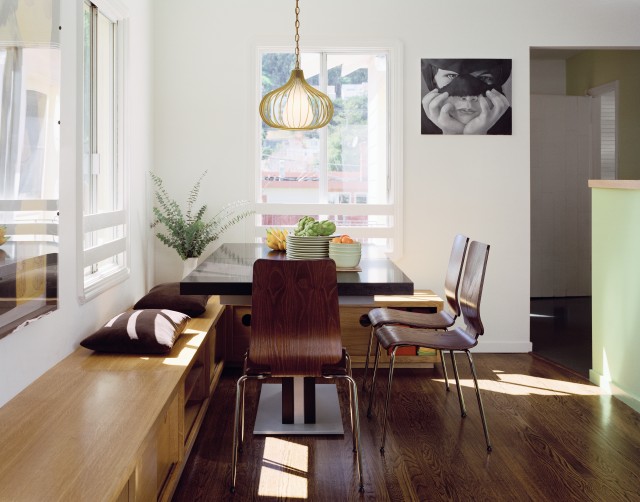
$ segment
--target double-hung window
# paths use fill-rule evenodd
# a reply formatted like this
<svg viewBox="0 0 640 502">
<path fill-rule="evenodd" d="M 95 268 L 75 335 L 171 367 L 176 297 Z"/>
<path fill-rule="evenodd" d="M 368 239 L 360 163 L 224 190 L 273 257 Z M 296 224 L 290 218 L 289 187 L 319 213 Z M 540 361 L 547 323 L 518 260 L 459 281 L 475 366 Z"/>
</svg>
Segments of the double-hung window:
<svg viewBox="0 0 640 502">
<path fill-rule="evenodd" d="M 81 299 L 87 300 L 128 276 L 127 259 L 128 242 L 127 229 L 128 225 L 127 202 L 125 186 L 126 169 L 124 151 L 124 67 L 126 14 L 116 0 L 84 0 L 83 93 L 83 152 L 82 175 L 82 250 Z"/>
<path fill-rule="evenodd" d="M 402 124 L 399 115 L 401 101 L 398 83 L 400 54 L 397 46 L 371 48 L 333 49 L 301 52 L 301 65 L 308 83 L 328 95 L 334 104 L 334 117 L 327 127 L 311 131 L 295 131 L 275 130 L 260 121 L 259 156 L 256 180 L 257 238 L 264 237 L 265 229 L 273 226 L 292 227 L 302 215 L 335 221 L 339 234 L 348 234 L 362 242 L 378 245 L 392 255 L 399 255 L 402 240 L 400 210 Z M 259 70 L 258 98 L 287 82 L 295 62 L 295 54 L 263 48 L 258 50 Z"/>
</svg>

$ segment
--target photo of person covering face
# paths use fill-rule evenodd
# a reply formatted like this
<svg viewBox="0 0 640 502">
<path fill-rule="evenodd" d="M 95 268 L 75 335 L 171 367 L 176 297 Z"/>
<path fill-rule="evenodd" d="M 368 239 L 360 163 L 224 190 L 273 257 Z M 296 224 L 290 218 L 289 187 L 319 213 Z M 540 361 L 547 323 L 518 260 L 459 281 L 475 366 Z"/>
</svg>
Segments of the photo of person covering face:
<svg viewBox="0 0 640 502">
<path fill-rule="evenodd" d="M 511 68 L 512 64 L 510 59 L 421 59 L 422 82 L 421 123 L 421 134 L 441 134 L 510 135 L 512 130 L 511 99 Z"/>
</svg>

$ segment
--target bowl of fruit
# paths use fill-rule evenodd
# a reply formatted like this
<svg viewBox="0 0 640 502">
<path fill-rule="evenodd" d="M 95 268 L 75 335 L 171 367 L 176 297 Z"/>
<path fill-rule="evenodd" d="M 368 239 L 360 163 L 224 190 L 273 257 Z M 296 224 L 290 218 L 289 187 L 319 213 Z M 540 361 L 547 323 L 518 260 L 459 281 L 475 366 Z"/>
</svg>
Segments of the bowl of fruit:
<svg viewBox="0 0 640 502">
<path fill-rule="evenodd" d="M 335 261 L 337 268 L 355 268 L 359 264 L 361 257 L 361 243 L 354 240 L 348 235 L 341 235 L 333 238 L 329 243 L 329 257 Z"/>
</svg>

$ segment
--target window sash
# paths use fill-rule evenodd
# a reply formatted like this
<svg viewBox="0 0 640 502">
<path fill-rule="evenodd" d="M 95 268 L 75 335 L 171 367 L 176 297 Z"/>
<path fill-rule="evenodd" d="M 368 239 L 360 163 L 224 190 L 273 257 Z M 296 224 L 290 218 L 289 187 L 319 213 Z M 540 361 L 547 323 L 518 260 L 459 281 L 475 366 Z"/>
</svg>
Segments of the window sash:
<svg viewBox="0 0 640 502">
<path fill-rule="evenodd" d="M 125 202 L 125 170 L 122 139 L 123 135 L 124 109 L 123 105 L 126 29 L 126 12 L 113 0 L 96 0 L 84 3 L 85 23 L 85 40 L 90 41 L 90 47 L 85 47 L 84 95 L 83 100 L 85 124 L 83 130 L 83 168 L 82 172 L 83 212 L 80 222 L 82 233 L 79 282 L 80 300 L 85 301 L 128 277 L 127 258 L 129 251 L 128 224 L 128 213 Z"/>
<path fill-rule="evenodd" d="M 401 48 L 394 43 L 382 47 L 326 48 L 317 50 L 309 48 L 307 52 L 321 54 L 322 75 L 327 75 L 327 57 L 343 54 L 356 55 L 377 54 L 386 57 L 386 118 L 383 132 L 386 136 L 386 143 L 383 153 L 386 165 L 385 182 L 386 202 L 379 204 L 374 204 L 360 201 L 371 200 L 370 192 L 357 191 L 352 194 L 351 203 L 339 204 L 328 202 L 328 197 L 339 192 L 329 192 L 327 180 L 322 178 L 331 174 L 327 167 L 327 128 L 319 129 L 319 140 L 322 145 L 321 150 L 325 156 L 318 176 L 323 198 L 318 203 L 308 204 L 295 202 L 289 203 L 262 202 L 262 174 L 261 163 L 263 146 L 262 139 L 262 124 L 258 115 L 256 119 L 257 128 L 256 173 L 255 183 L 256 217 L 255 239 L 259 240 L 264 238 L 265 230 L 272 225 L 262 219 L 262 215 L 298 215 L 302 214 L 321 215 L 336 217 L 337 233 L 348 233 L 358 238 L 376 240 L 377 244 L 384 243 L 391 257 L 399 257 L 401 253 L 402 234 L 400 196 L 399 190 L 402 179 L 402 124 L 399 105 L 402 99 L 398 76 L 401 71 Z M 262 67 L 263 55 L 271 53 L 291 52 L 276 48 L 260 47 L 256 51 L 257 63 L 257 82 L 262 82 Z M 374 220 L 372 226 L 352 226 L 345 219 L 350 216 L 380 216 Z M 256 103 L 262 99 L 261 85 L 256 85 Z M 319 90 L 326 92 L 327 81 L 320 80 Z"/>
</svg>

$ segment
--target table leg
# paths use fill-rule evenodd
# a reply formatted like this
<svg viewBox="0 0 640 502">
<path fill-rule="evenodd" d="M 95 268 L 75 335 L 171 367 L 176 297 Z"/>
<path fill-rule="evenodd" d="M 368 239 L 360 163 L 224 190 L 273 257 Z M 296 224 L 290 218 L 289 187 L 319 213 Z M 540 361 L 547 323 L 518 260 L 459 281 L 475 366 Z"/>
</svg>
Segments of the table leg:
<svg viewBox="0 0 640 502">
<path fill-rule="evenodd" d="M 287 377 L 282 379 L 282 424 L 289 424 L 300 423 L 311 424 L 316 422 L 316 402 L 315 381 L 315 377 Z"/>
<path fill-rule="evenodd" d="M 303 393 L 304 411 L 304 424 L 316 423 L 316 392 L 315 377 L 304 377 L 304 389 Z"/>
<path fill-rule="evenodd" d="M 314 377 L 284 377 L 281 384 L 262 384 L 260 397 L 254 430 L 254 434 L 344 434 L 336 384 L 316 384 Z"/>
<path fill-rule="evenodd" d="M 294 407 L 295 401 L 295 393 L 294 378 L 282 378 L 282 404 L 282 424 L 291 424 L 295 423 L 295 411 Z"/>
</svg>

